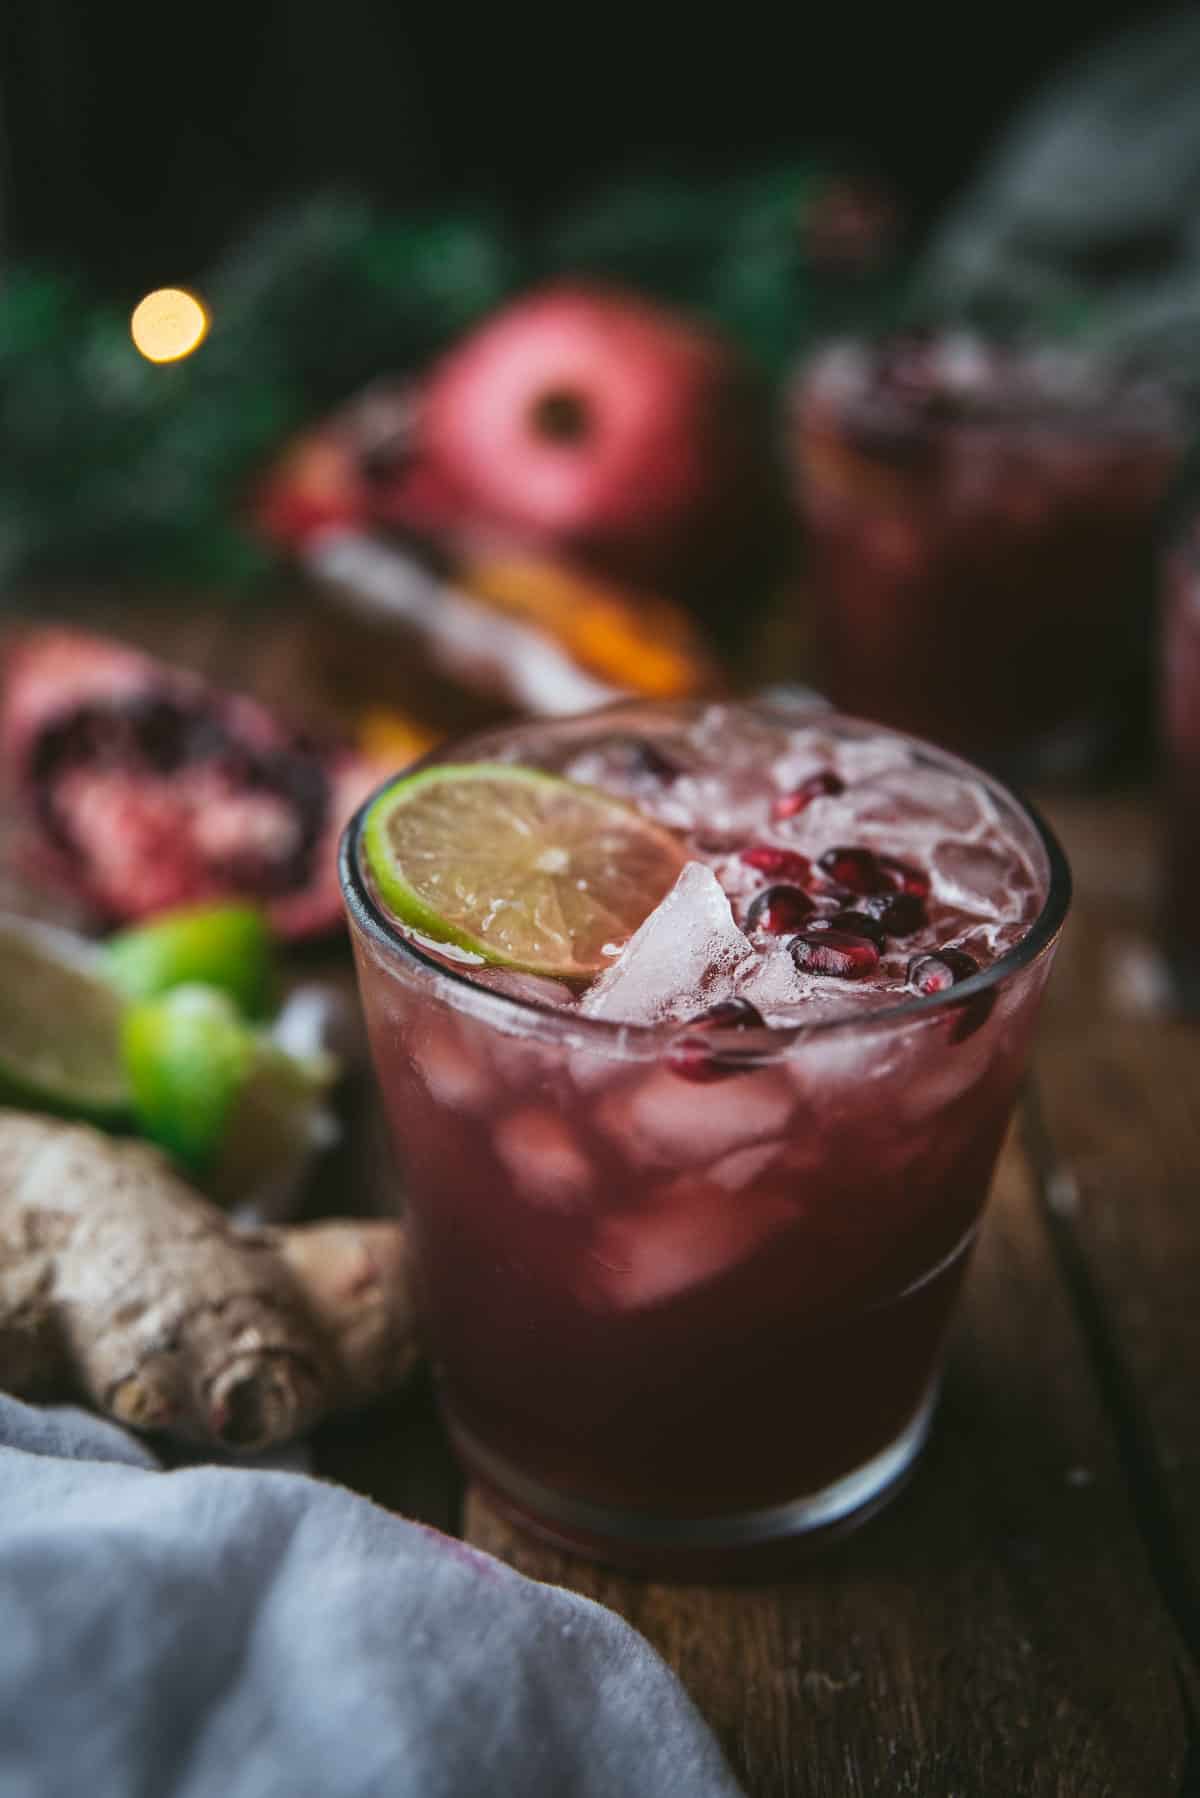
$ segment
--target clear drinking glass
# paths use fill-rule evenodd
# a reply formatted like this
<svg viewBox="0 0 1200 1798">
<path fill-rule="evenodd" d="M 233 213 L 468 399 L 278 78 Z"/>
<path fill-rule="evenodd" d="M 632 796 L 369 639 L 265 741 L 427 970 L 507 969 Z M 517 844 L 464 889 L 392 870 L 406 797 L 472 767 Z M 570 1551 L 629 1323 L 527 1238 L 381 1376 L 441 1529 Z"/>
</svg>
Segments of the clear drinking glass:
<svg viewBox="0 0 1200 1798">
<path fill-rule="evenodd" d="M 945 993 L 798 1029 L 754 1028 L 712 1042 L 727 1077 L 702 1085 L 679 1077 L 665 1059 L 669 1030 L 580 1014 L 484 984 L 408 940 L 377 901 L 361 860 L 361 812 L 343 839 L 342 878 L 376 1072 L 401 1162 L 428 1342 L 450 1432 L 464 1464 L 504 1511 L 540 1535 L 617 1565 L 676 1573 L 734 1572 L 870 1514 L 903 1480 L 928 1432 L 943 1342 L 1010 1114 L 1069 896 L 1069 871 L 1043 822 L 995 781 L 935 749 L 910 743 L 918 765 L 979 787 L 1036 872 L 1039 909 L 1022 940 L 981 972 Z M 504 753 L 571 735 L 582 743 L 594 717 L 507 730 Z M 682 708 L 630 705 L 605 711 L 604 724 L 652 738 L 656 722 Z M 496 734 L 450 747 L 431 760 L 494 760 Z"/>
<path fill-rule="evenodd" d="M 1152 519 L 1179 454 L 1179 429 L 1174 407 L 1163 390 L 1061 350 L 1005 350 L 967 335 L 948 335 L 832 345 L 809 366 L 796 393 L 792 454 L 805 535 L 805 595 L 811 607 L 817 682 L 840 708 L 902 728 L 1010 771 L 1078 774 L 1104 761 L 1146 714 L 1149 623 L 1152 615 Z"/>
</svg>

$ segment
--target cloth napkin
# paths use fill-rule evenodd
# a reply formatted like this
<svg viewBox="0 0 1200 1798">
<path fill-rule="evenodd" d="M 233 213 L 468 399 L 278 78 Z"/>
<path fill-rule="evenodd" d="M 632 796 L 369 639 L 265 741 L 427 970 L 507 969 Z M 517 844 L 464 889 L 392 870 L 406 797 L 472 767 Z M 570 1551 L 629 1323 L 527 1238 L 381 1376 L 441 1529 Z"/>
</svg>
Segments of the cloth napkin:
<svg viewBox="0 0 1200 1798">
<path fill-rule="evenodd" d="M 402 1798 L 737 1798 L 738 1788 L 682 1688 L 645 1641 L 612 1612 L 573 1593 L 534 1582 L 464 1544 L 389 1514 L 344 1490 L 295 1473 L 212 1467 L 162 1471 L 145 1448 L 115 1427 L 71 1409 L 40 1410 L 0 1396 L 0 1796 L 10 1798 Z"/>
</svg>

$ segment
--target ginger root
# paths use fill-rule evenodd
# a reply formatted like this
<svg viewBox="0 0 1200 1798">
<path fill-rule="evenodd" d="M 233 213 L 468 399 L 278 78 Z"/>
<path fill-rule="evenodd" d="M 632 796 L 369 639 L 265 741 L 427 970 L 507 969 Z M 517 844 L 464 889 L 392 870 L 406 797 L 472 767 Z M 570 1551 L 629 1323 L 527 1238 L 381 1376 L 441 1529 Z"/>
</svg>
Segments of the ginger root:
<svg viewBox="0 0 1200 1798">
<path fill-rule="evenodd" d="M 252 1452 L 292 1438 L 337 1406 L 359 1404 L 399 1383 L 417 1357 L 407 1241 L 400 1223 L 337 1221 L 295 1228 L 242 1230 L 184 1183 L 154 1148 L 51 1119 L 0 1109 L 0 1388 L 24 1397 L 81 1396 L 126 1426 L 229 1449 Z"/>
</svg>

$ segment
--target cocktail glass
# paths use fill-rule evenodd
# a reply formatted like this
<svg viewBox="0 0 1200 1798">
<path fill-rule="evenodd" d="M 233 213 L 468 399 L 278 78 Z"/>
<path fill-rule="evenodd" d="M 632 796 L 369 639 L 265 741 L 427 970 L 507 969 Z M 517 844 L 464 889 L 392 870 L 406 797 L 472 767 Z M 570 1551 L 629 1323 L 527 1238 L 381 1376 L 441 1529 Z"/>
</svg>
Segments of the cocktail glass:
<svg viewBox="0 0 1200 1798">
<path fill-rule="evenodd" d="M 1176 410 L 1163 390 L 1060 351 L 1004 350 L 965 335 L 832 345 L 811 364 L 797 389 L 792 456 L 805 532 L 804 592 L 810 607 L 817 680 L 835 704 L 986 760 L 1004 772 L 1074 775 L 1090 770 L 1124 749 L 1145 718 L 1152 583 L 1151 522 L 1179 452 Z"/>
<path fill-rule="evenodd" d="M 757 1028 L 711 1039 L 717 1079 L 684 1079 L 668 1059 L 670 1030 L 568 1011 L 542 1001 L 537 986 L 460 969 L 404 934 L 380 903 L 362 861 L 362 813 L 343 839 L 342 878 L 376 1072 L 401 1163 L 428 1342 L 451 1436 L 465 1465 L 503 1510 L 536 1533 L 614 1564 L 669 1573 L 733 1572 L 868 1516 L 905 1478 L 929 1430 L 944 1339 L 1009 1118 L 1070 891 L 1062 852 L 1039 819 L 995 781 L 931 747 L 909 744 L 920 770 L 969 783 L 1036 870 L 1033 921 L 1008 953 L 951 991 L 797 1029 Z M 613 730 L 647 742 L 686 708 L 630 705 L 562 723 L 512 728 L 503 738 L 504 755 Z M 494 760 L 496 735 L 454 746 L 431 760 Z"/>
</svg>

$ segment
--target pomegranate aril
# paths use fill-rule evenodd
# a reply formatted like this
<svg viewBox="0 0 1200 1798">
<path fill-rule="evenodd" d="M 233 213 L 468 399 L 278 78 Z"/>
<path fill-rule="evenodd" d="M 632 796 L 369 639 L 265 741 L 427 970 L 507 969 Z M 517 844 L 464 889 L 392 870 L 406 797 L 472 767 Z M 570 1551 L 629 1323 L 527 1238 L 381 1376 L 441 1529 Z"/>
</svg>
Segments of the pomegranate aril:
<svg viewBox="0 0 1200 1798">
<path fill-rule="evenodd" d="M 819 859 L 818 866 L 834 885 L 854 894 L 864 896 L 884 893 L 894 890 L 892 881 L 881 865 L 878 857 L 870 849 L 850 846 L 839 846 L 824 852 Z"/>
<path fill-rule="evenodd" d="M 882 951 L 886 944 L 886 929 L 881 921 L 865 911 L 856 908 L 838 911 L 828 917 L 813 921 L 810 929 L 833 930 L 845 935 L 861 937 L 873 943 L 877 950 Z"/>
<path fill-rule="evenodd" d="M 748 908 L 744 927 L 748 934 L 760 929 L 776 936 L 801 929 L 815 909 L 815 902 L 799 888 L 784 883 L 767 887 L 755 897 Z"/>
<path fill-rule="evenodd" d="M 776 799 L 771 808 L 772 818 L 777 821 L 785 820 L 801 813 L 818 797 L 837 797 L 845 791 L 845 783 L 835 774 L 828 770 L 815 773 L 794 789 Z"/>
<path fill-rule="evenodd" d="M 901 893 L 862 896 L 854 910 L 877 921 L 887 934 L 897 936 L 909 935 L 926 925 L 927 916 L 923 901 L 912 894 Z"/>
<path fill-rule="evenodd" d="M 790 952 L 797 968 L 804 972 L 847 979 L 860 979 L 870 976 L 878 966 L 879 954 L 875 944 L 867 938 L 831 928 L 824 929 L 811 925 L 799 934 L 792 943 Z"/>
<path fill-rule="evenodd" d="M 739 858 L 744 865 L 789 884 L 803 887 L 811 878 L 811 864 L 808 858 L 798 852 L 766 844 L 751 846 L 742 851 Z"/>
<path fill-rule="evenodd" d="M 896 891 L 900 894 L 920 900 L 927 899 L 931 889 L 930 878 L 924 871 L 895 857 L 881 854 L 876 857 L 878 864 L 890 879 Z"/>
<path fill-rule="evenodd" d="M 707 1084 L 746 1070 L 754 1064 L 748 1059 L 740 1060 L 717 1051 L 706 1039 L 710 1033 L 738 1032 L 743 1030 L 766 1027 L 762 1014 L 746 1000 L 736 998 L 718 1003 L 685 1023 L 680 1029 L 667 1052 L 666 1061 L 676 1075 L 695 1083 Z"/>
<path fill-rule="evenodd" d="M 946 948 L 936 952 L 917 956 L 908 964 L 907 977 L 909 985 L 922 995 L 929 996 L 943 992 L 969 978 L 979 971 L 979 965 L 969 953 L 955 948 Z"/>
<path fill-rule="evenodd" d="M 861 897 L 882 898 L 889 895 L 921 902 L 929 895 L 930 879 L 921 869 L 899 859 L 859 846 L 837 846 L 825 852 L 819 859 L 818 866 L 833 885 Z M 907 929 L 917 928 L 919 924 L 913 922 Z M 898 929 L 897 934 L 906 933 Z"/>
<path fill-rule="evenodd" d="M 909 963 L 908 978 L 910 986 L 923 995 L 930 996 L 947 991 L 979 972 L 979 964 L 968 952 L 954 948 L 945 948 L 938 952 L 916 957 Z M 960 1043 L 972 1035 L 985 1023 L 993 1008 L 996 993 L 989 990 L 974 995 L 952 1010 L 954 1021 L 950 1036 L 951 1042 Z"/>
</svg>

